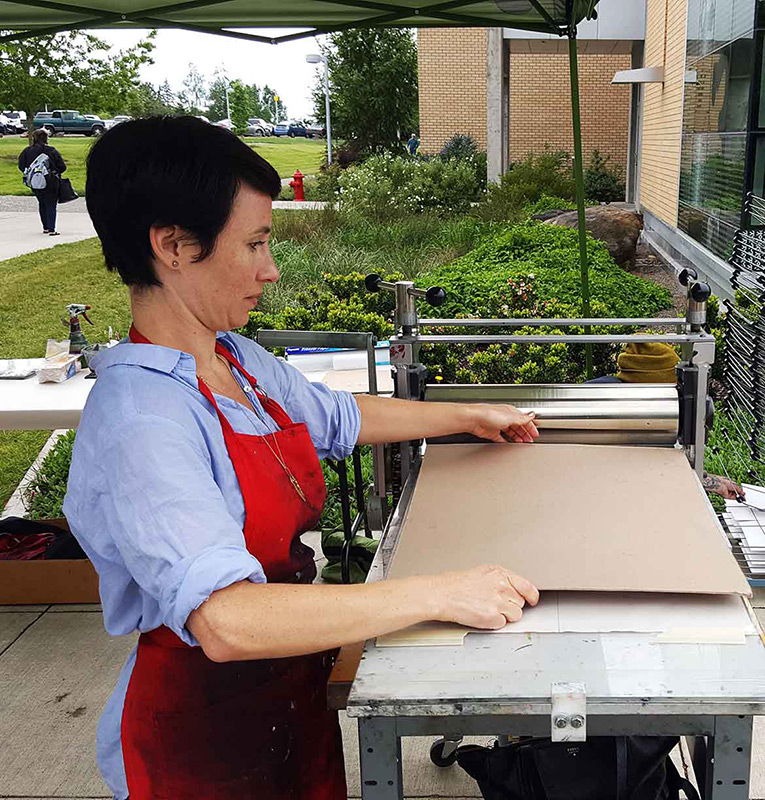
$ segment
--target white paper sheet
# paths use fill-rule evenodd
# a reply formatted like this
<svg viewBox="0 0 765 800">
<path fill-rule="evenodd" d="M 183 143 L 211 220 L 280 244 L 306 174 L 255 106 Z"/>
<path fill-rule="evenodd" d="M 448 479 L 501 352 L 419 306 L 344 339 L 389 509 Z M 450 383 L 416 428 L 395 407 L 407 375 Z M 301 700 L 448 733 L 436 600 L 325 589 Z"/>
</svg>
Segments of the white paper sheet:
<svg viewBox="0 0 765 800">
<path fill-rule="evenodd" d="M 702 642 L 717 641 L 723 643 L 743 641 L 743 636 L 755 634 L 756 630 L 741 598 L 737 596 L 624 593 L 610 593 L 606 596 L 596 592 L 545 592 L 537 607 L 527 607 L 521 620 L 496 631 L 478 631 L 447 623 L 425 623 L 376 639 L 379 647 L 406 646 L 453 646 L 462 644 L 465 635 L 476 632 L 497 634 L 550 633 L 607 633 L 624 632 L 661 634 L 665 641 L 690 641 L 688 631 L 693 631 L 694 641 Z"/>
</svg>

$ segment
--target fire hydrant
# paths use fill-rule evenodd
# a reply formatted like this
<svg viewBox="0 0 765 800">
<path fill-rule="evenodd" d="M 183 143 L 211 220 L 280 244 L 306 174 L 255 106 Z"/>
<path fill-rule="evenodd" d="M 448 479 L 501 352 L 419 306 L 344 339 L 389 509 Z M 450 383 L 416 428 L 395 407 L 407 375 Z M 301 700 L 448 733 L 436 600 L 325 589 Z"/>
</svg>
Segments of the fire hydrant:
<svg viewBox="0 0 765 800">
<path fill-rule="evenodd" d="M 294 189 L 294 201 L 305 201 L 304 192 L 304 183 L 303 185 L 304 177 L 298 168 L 293 176 L 293 180 L 289 182 L 289 186 Z"/>
</svg>

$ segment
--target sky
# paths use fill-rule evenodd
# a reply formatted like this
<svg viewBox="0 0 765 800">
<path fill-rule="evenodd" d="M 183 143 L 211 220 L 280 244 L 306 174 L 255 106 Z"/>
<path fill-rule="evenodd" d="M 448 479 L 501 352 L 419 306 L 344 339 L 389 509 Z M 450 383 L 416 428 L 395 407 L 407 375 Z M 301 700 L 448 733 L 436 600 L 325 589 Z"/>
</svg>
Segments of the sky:
<svg viewBox="0 0 765 800">
<path fill-rule="evenodd" d="M 311 37 L 275 46 L 200 33 L 166 29 L 157 32 L 153 54 L 154 64 L 142 67 L 141 78 L 157 86 L 167 79 L 172 89 L 179 92 L 190 63 L 195 63 L 202 74 L 211 80 L 217 68 L 224 67 L 229 79 L 240 79 L 249 84 L 254 83 L 261 87 L 266 83 L 278 93 L 291 118 L 311 117 L 313 113 L 311 94 L 318 66 L 305 62 L 306 55 L 319 52 L 318 43 L 326 37 Z M 92 32 L 118 49 L 130 47 L 138 42 L 148 32 L 137 30 L 101 30 Z M 294 32 L 288 29 L 270 30 L 260 29 L 247 32 L 270 36 Z"/>
</svg>

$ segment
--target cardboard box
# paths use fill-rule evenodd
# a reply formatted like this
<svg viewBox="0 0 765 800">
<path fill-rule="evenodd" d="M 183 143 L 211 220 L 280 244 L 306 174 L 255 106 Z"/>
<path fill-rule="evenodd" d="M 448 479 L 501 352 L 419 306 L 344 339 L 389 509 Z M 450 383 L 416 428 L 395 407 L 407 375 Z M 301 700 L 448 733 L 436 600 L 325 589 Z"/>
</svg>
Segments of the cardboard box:
<svg viewBox="0 0 765 800">
<path fill-rule="evenodd" d="M 37 604 L 100 603 L 98 575 L 89 559 L 69 560 L 48 560 L 40 559 L 27 561 L 0 561 L 0 605 Z M 69 530 L 66 519 L 52 519 L 42 521 Z"/>
</svg>

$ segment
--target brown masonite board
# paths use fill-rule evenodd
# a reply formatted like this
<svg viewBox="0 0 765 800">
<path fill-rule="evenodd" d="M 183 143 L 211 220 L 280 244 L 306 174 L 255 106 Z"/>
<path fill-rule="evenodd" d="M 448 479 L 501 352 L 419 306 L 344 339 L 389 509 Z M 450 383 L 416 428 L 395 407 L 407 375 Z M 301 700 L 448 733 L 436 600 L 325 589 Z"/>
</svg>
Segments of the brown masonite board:
<svg viewBox="0 0 765 800">
<path fill-rule="evenodd" d="M 388 577 L 396 578 L 497 563 L 529 578 L 541 590 L 697 593 L 751 595 L 751 590 L 730 551 L 683 452 L 669 448 L 539 444 L 525 445 L 480 444 L 472 445 L 431 445 L 427 451 Z"/>
</svg>

